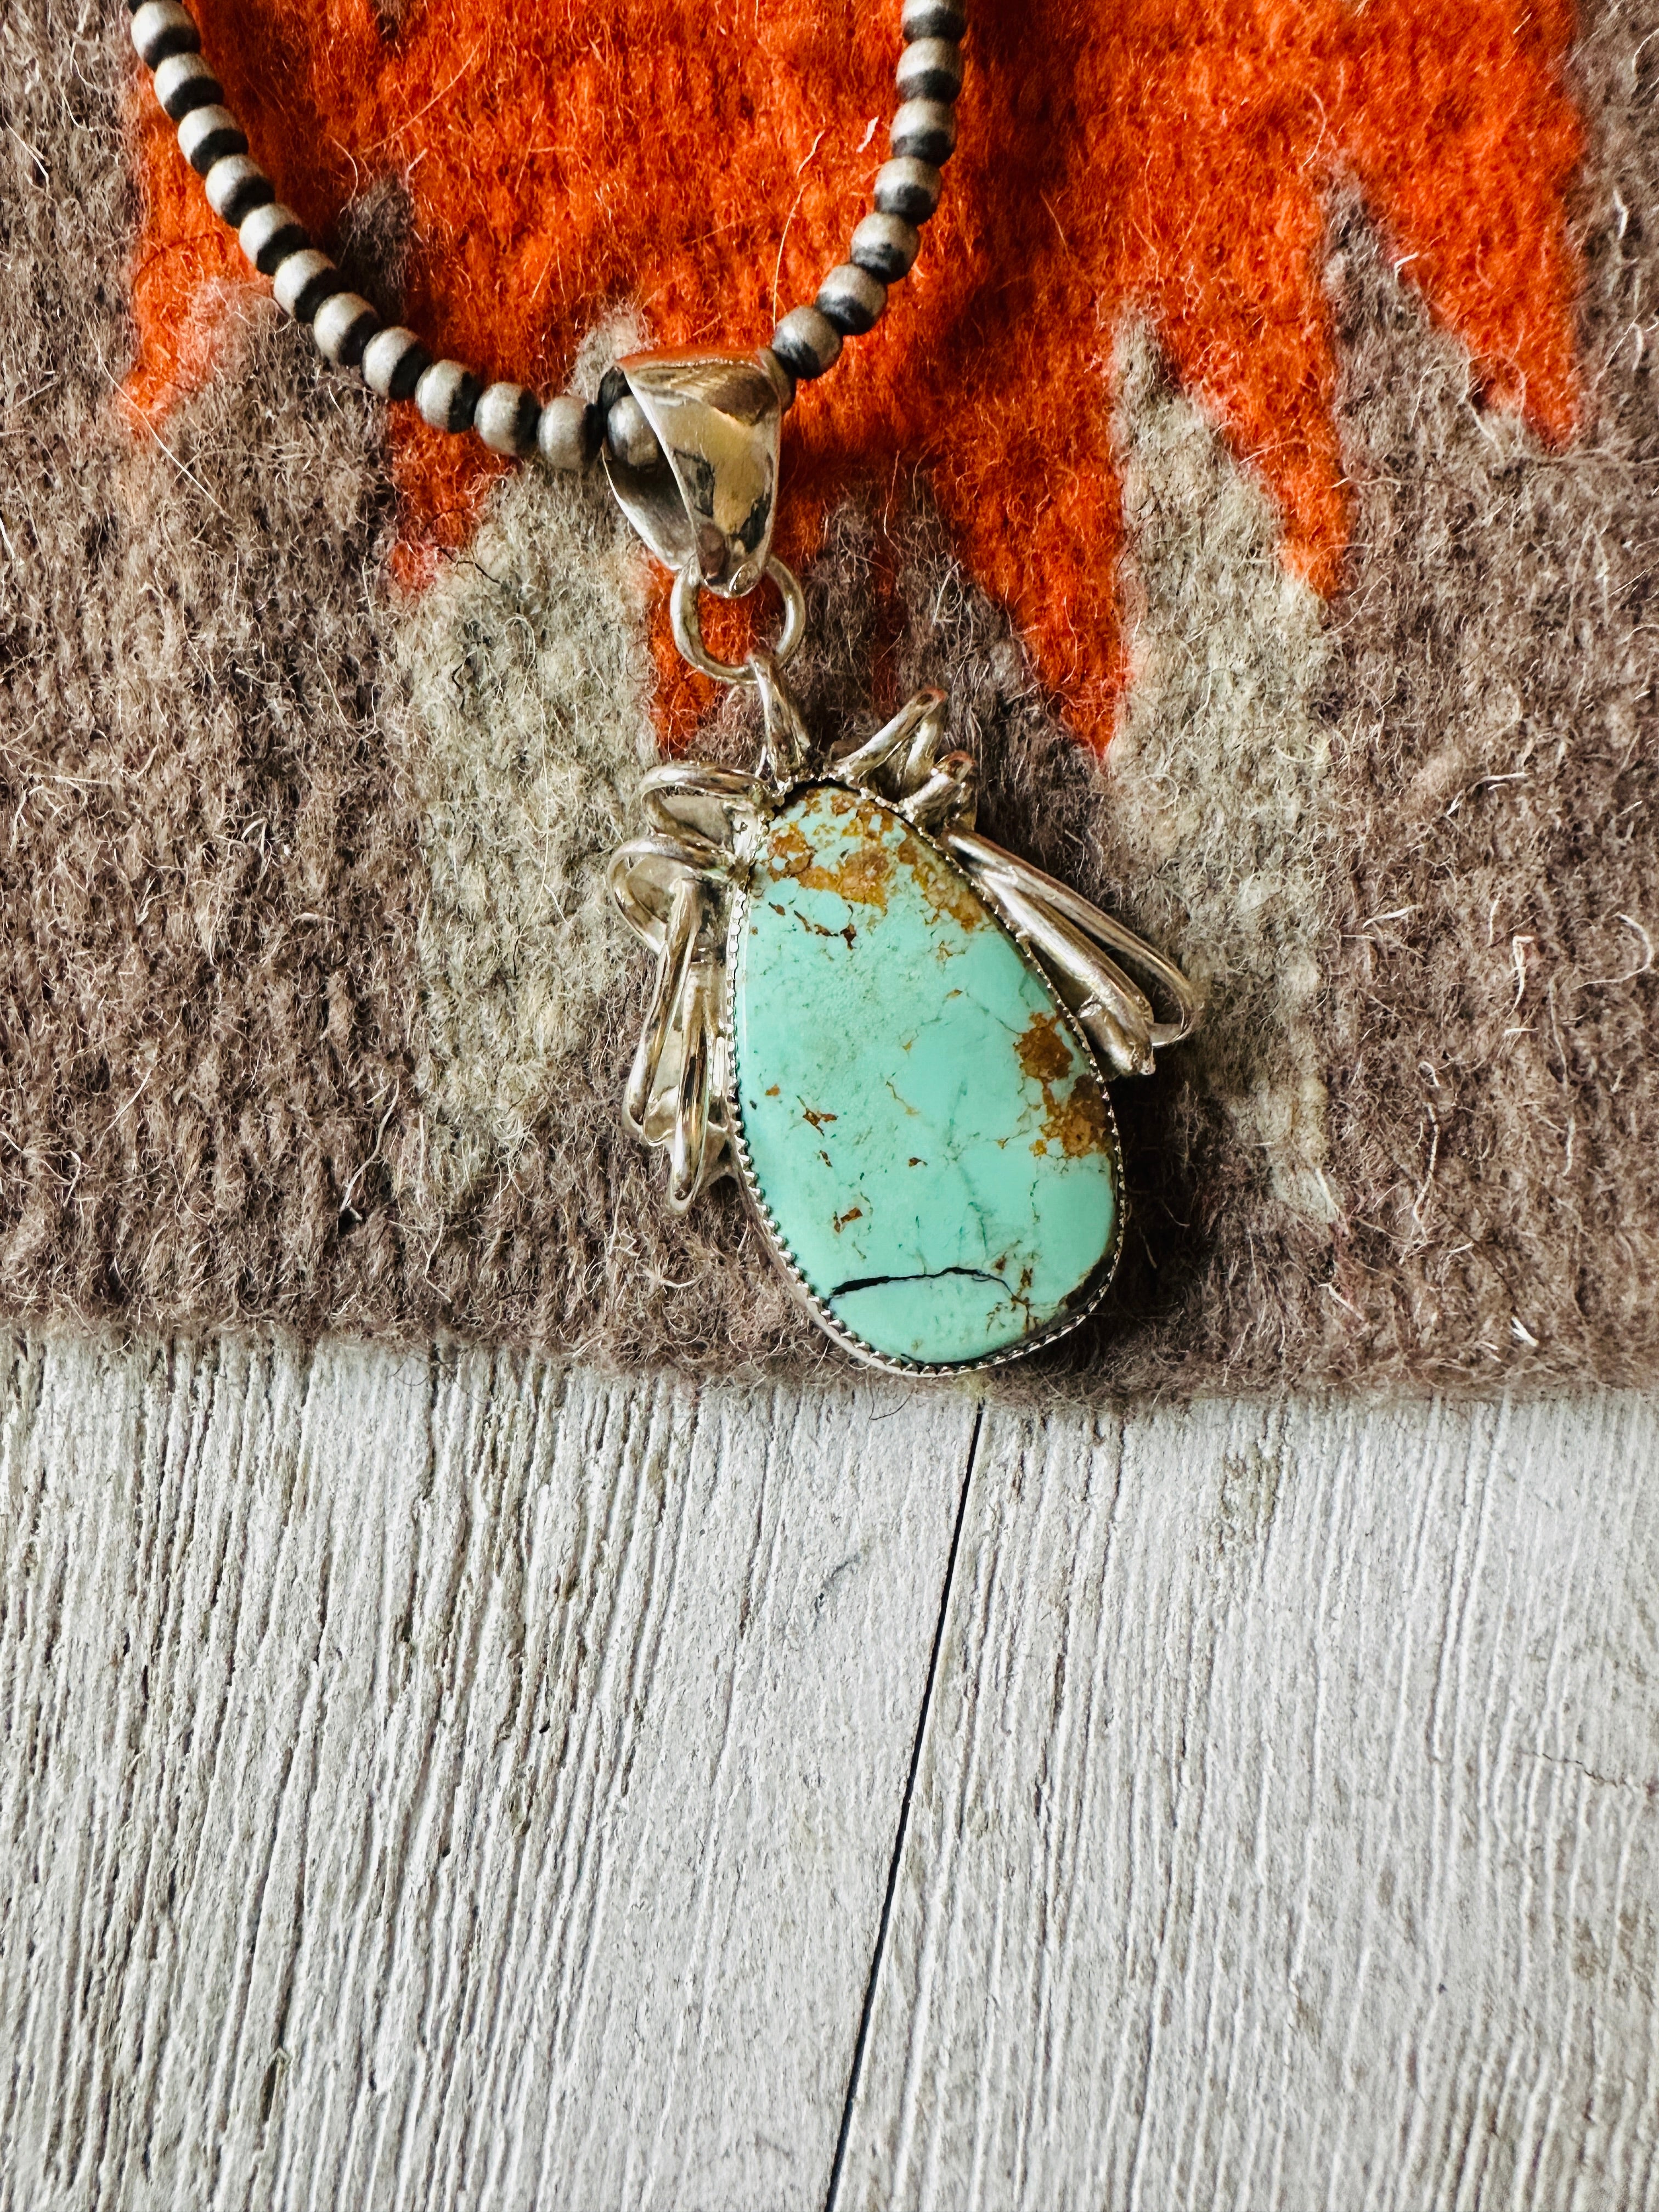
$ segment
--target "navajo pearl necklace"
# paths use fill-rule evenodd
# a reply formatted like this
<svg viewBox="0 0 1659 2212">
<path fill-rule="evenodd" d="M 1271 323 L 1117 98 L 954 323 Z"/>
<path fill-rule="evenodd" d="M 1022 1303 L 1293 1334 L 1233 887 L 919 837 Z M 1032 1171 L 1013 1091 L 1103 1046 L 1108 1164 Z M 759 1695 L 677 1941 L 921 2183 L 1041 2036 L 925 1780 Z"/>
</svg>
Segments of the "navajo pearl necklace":
<svg viewBox="0 0 1659 2212">
<path fill-rule="evenodd" d="M 412 330 L 386 325 L 278 198 L 272 180 L 249 155 L 248 141 L 200 50 L 200 31 L 181 0 L 142 0 L 131 14 L 131 40 L 214 212 L 237 231 L 241 249 L 288 313 L 310 328 L 319 352 L 333 365 L 357 369 L 372 390 L 390 401 L 410 401 L 433 428 L 476 435 L 492 453 L 575 471 L 595 460 L 603 438 L 618 459 L 640 466 L 655 457 L 655 442 L 641 410 L 614 378 L 605 405 L 590 406 L 569 393 L 541 403 L 522 385 L 504 380 L 485 384 L 459 361 L 434 358 Z M 848 259 L 828 275 L 812 305 L 796 307 L 777 325 L 769 343 L 783 407 L 792 404 L 796 383 L 821 376 L 836 363 L 844 338 L 870 332 L 882 315 L 889 289 L 908 272 L 941 193 L 941 168 L 955 147 L 954 104 L 962 83 L 963 14 L 954 0 L 903 0 L 901 30 L 905 44 L 895 77 L 900 103 L 890 128 L 891 155 L 875 178 L 874 210 L 853 231 Z"/>
</svg>

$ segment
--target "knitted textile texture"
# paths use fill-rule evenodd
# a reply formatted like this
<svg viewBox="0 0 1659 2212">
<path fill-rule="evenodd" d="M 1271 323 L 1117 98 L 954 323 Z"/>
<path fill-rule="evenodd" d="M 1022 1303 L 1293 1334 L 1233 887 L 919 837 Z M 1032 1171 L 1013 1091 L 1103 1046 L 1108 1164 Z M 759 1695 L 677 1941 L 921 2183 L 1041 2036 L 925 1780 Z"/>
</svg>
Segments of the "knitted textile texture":
<svg viewBox="0 0 1659 2212">
<path fill-rule="evenodd" d="M 980 757 L 988 832 L 1102 900 L 1202 979 L 1206 1024 L 1148 1083 L 1115 1086 L 1133 1208 L 1121 1277 L 1100 1319 L 1004 1389 L 1652 1381 L 1659 1372 L 1659 1075 L 1653 1064 L 1659 707 L 1659 9 L 1467 1 L 976 0 L 958 155 L 912 280 L 789 418 L 781 550 L 805 568 L 812 628 L 797 689 L 820 730 L 863 732 L 919 682 L 946 688 L 955 737 Z M 834 1357 L 795 1310 L 726 1184 L 677 1223 L 618 1109 L 647 979 L 602 887 L 644 767 L 665 749 L 751 758 L 751 708 L 685 672 L 667 638 L 662 583 L 597 486 L 505 467 L 319 363 L 210 213 L 131 54 L 125 9 L 17 0 L 0 29 L 0 1300 L 12 1315 L 475 1337 L 718 1369 Z M 276 186 L 376 302 L 487 374 L 587 390 L 634 343 L 756 343 L 842 253 L 884 149 L 898 11 L 785 0 L 765 10 L 643 0 L 538 12 L 487 0 L 200 0 L 204 48 Z M 710 618 L 714 649 L 741 651 L 744 608 Z"/>
</svg>

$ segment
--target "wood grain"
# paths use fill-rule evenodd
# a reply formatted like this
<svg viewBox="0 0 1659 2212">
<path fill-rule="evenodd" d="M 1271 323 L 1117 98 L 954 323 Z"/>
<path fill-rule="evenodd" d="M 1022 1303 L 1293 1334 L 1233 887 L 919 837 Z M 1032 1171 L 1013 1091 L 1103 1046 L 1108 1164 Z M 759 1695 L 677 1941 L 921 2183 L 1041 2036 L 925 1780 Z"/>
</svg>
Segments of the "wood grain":
<svg viewBox="0 0 1659 2212">
<path fill-rule="evenodd" d="M 7 1347 L 0 1455 L 0 2204 L 29 2212 L 62 2207 L 821 2205 L 873 1948 L 975 1415 L 967 1402 L 839 1386 L 799 1398 L 602 1380 L 532 1362 L 237 1345 L 173 1352 L 12 1340 Z"/>
<path fill-rule="evenodd" d="M 8 2212 L 205 2207 L 1530 2207 L 1601 2212 L 1659 2205 L 1659 1407 L 1616 1395 L 1524 1407 L 1207 1406 L 1032 1419 L 886 1384 L 746 1394 L 474 1355 L 223 1344 L 194 1350 L 9 1338 L 0 1369 L 0 2205 Z"/>
<path fill-rule="evenodd" d="M 1659 2203 L 1659 2014 L 1654 2006 L 1659 1868 L 1659 1415 L 1651 1401 L 1604 1397 L 1520 1408 L 1194 1407 L 1047 1428 L 988 1413 L 980 1443 L 836 2203 L 841 2206 L 1333 2207 L 1637 2208 Z"/>
</svg>

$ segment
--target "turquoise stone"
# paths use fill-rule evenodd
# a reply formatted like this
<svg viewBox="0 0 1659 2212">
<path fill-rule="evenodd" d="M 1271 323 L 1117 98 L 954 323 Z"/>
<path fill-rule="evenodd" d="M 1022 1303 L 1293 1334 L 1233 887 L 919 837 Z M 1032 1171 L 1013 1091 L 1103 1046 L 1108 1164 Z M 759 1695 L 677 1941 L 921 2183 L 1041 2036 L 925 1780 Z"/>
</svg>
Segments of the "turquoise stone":
<svg viewBox="0 0 1659 2212">
<path fill-rule="evenodd" d="M 736 1097 L 751 1182 L 817 1301 L 843 1327 L 886 1358 L 951 1366 L 978 1361 L 1047 1331 L 1089 1299 L 1115 1249 L 1120 1208 L 1115 1136 L 1099 1078 L 1042 975 L 957 867 L 895 811 L 864 793 L 826 782 L 801 790 L 769 822 L 736 927 L 732 977 Z"/>
</svg>

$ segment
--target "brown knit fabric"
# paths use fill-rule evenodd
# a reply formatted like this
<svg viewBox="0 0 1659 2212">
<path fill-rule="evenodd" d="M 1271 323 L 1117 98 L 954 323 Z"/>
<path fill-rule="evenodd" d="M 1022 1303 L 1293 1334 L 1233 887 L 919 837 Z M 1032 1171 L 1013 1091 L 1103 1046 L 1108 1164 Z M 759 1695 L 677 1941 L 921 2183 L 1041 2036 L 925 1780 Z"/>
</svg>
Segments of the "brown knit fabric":
<svg viewBox="0 0 1659 2212">
<path fill-rule="evenodd" d="M 233 1322 L 541 1341 L 612 1359 L 720 1366 L 830 1357 L 763 1263 L 728 1185 L 676 1224 L 616 1109 L 645 979 L 599 882 L 652 743 L 643 569 L 603 496 L 524 473 L 501 484 L 472 544 L 420 599 L 399 592 L 383 557 L 392 520 L 377 408 L 259 301 L 240 300 L 230 356 L 155 434 L 135 430 L 111 396 L 129 361 L 127 257 L 135 227 L 118 103 L 129 63 L 122 21 L 22 2 L 0 42 L 0 368 L 7 410 L 0 461 L 0 1293 L 8 1311 L 198 1328 Z M 1131 324 L 1118 333 L 1115 438 L 1123 465 L 1133 683 L 1103 769 L 1058 727 L 1003 617 L 969 583 L 921 489 L 878 541 L 876 502 L 842 509 L 810 582 L 816 634 L 800 687 L 810 715 L 863 726 L 909 684 L 938 679 L 986 773 L 988 829 L 1111 904 L 1205 974 L 1211 1019 L 1147 1084 L 1117 1087 L 1134 1206 L 1121 1281 L 1102 1319 L 1010 1389 L 1655 1377 L 1659 1330 L 1646 1287 L 1659 1266 L 1659 1079 L 1653 1069 L 1659 430 L 1651 367 L 1658 331 L 1659 19 L 1591 13 L 1575 76 L 1592 148 L 1583 190 L 1584 427 L 1556 453 L 1471 394 L 1468 360 L 1403 288 L 1358 206 L 1334 209 L 1329 276 L 1344 362 L 1339 424 L 1359 518 L 1346 588 L 1327 605 L 1284 567 L 1276 513 Z M 347 228 L 389 282 L 403 210 L 383 189 Z M 709 738 L 732 758 L 752 739 L 736 701 Z"/>
</svg>

